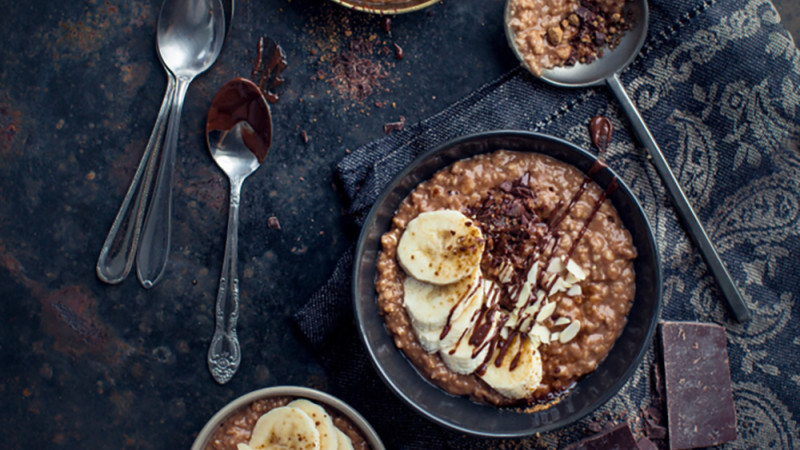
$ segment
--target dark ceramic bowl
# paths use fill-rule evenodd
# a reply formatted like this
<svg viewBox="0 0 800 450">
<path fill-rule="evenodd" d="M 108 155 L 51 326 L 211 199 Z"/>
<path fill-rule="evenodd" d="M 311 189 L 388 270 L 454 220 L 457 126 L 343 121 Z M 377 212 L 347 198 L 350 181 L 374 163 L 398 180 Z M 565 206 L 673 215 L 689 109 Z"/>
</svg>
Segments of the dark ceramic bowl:
<svg viewBox="0 0 800 450">
<path fill-rule="evenodd" d="M 359 430 L 373 450 L 385 450 L 384 446 L 376 432 L 366 420 L 354 409 L 339 399 L 321 391 L 305 387 L 293 386 L 275 386 L 256 390 L 237 398 L 226 405 L 211 418 L 197 436 L 190 450 L 205 450 L 213 434 L 221 425 L 227 419 L 235 413 L 255 401 L 275 397 L 290 397 L 307 399 L 320 405 L 336 411 L 346 418 L 359 429 Z"/>
<path fill-rule="evenodd" d="M 401 202 L 419 183 L 428 179 L 437 171 L 461 159 L 502 149 L 540 153 L 570 164 L 587 173 L 597 159 L 591 154 L 561 139 L 541 134 L 517 131 L 494 131 L 456 139 L 418 157 L 389 184 L 368 215 L 357 244 L 353 285 L 354 305 L 360 334 L 377 371 L 391 390 L 416 411 L 433 422 L 461 432 L 484 437 L 521 437 L 562 427 L 579 420 L 614 396 L 638 367 L 652 339 L 661 307 L 662 285 L 660 265 L 653 233 L 643 210 L 627 186 L 618 178 L 619 187 L 609 197 L 631 235 L 638 252 L 634 265 L 636 276 L 636 294 L 626 327 L 607 357 L 596 370 L 580 380 L 574 389 L 548 408 L 537 412 L 528 412 L 479 404 L 465 397 L 453 396 L 428 382 L 394 345 L 377 307 L 374 282 L 381 235 L 390 229 L 393 214 Z M 604 190 L 616 175 L 609 169 L 605 168 L 592 176 L 595 182 Z"/>
</svg>

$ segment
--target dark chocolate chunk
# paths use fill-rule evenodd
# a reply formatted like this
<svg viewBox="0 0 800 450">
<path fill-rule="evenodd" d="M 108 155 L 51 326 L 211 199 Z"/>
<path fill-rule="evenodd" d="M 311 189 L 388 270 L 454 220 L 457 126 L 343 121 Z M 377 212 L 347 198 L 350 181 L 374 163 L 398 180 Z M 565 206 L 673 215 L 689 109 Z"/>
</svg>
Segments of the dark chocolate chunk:
<svg viewBox="0 0 800 450">
<path fill-rule="evenodd" d="M 563 450 L 637 450 L 639 448 L 628 423 L 625 422 L 621 424 L 608 429 L 602 433 L 582 440 L 569 445 Z"/>
<path fill-rule="evenodd" d="M 667 415 L 670 448 L 692 448 L 713 446 L 735 440 L 737 436 L 735 411 L 732 390 L 725 328 L 714 324 L 681 322 L 664 322 L 661 326 L 662 349 L 666 389 Z"/>
<path fill-rule="evenodd" d="M 637 441 L 637 443 L 639 450 L 658 450 L 658 448 L 655 443 L 646 437 L 643 437 Z"/>
</svg>

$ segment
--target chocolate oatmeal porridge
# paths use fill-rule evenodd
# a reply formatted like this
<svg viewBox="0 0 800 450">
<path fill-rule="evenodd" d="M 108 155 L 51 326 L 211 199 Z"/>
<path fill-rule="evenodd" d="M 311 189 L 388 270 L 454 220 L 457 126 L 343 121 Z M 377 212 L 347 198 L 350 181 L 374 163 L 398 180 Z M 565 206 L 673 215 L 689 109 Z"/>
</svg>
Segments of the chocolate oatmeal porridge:
<svg viewBox="0 0 800 450">
<path fill-rule="evenodd" d="M 633 262 L 637 254 L 630 235 L 607 197 L 614 184 L 605 192 L 578 169 L 542 154 L 502 150 L 455 162 L 415 188 L 395 211 L 391 229 L 382 236 L 376 284 L 379 308 L 394 342 L 421 374 L 448 393 L 499 406 L 525 406 L 546 407 L 602 362 L 623 330 L 635 291 Z"/>
<path fill-rule="evenodd" d="M 565 65 L 569 66 L 578 63 L 590 63 L 602 55 L 605 47 L 612 49 L 618 45 L 624 32 L 630 29 L 631 21 L 624 13 L 625 0 L 510 0 L 508 4 L 507 17 L 509 27 L 513 34 L 513 40 L 526 66 L 537 76 L 541 75 L 543 70 Z"/>
<path fill-rule="evenodd" d="M 326 405 L 297 397 L 279 396 L 255 401 L 241 408 L 224 420 L 214 432 L 208 442 L 205 450 L 253 450 L 265 448 L 330 448 L 342 450 L 349 449 L 367 450 L 371 448 L 367 441 L 355 424 L 338 411 Z M 305 439 L 307 433 L 310 437 Z"/>
</svg>

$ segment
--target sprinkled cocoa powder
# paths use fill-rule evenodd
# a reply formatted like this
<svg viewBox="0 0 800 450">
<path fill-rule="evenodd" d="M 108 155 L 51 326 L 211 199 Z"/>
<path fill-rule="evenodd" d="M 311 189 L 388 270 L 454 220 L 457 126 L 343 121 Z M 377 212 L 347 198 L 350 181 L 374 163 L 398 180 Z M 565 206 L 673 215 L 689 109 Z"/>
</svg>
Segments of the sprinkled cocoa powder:
<svg viewBox="0 0 800 450">
<path fill-rule="evenodd" d="M 388 76 L 381 62 L 370 58 L 373 54 L 373 47 L 372 42 L 359 38 L 350 41 L 348 49 L 338 54 L 332 60 L 331 77 L 329 81 L 338 93 L 348 97 L 352 100 L 362 101 L 371 95 L 380 87 L 380 82 Z"/>
</svg>

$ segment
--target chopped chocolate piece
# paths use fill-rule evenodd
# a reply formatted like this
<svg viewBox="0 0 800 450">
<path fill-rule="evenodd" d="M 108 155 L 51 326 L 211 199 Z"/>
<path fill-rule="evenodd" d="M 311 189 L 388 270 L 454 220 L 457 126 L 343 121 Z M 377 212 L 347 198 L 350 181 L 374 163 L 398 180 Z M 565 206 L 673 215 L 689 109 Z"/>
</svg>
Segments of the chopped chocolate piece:
<svg viewBox="0 0 800 450">
<path fill-rule="evenodd" d="M 646 436 L 653 439 L 662 440 L 666 439 L 667 435 L 667 431 L 666 427 L 660 425 L 650 420 L 645 420 L 645 432 Z"/>
<path fill-rule="evenodd" d="M 276 216 L 270 216 L 268 219 L 268 227 L 271 229 L 279 230 L 282 228 L 281 227 L 278 220 Z"/>
<path fill-rule="evenodd" d="M 393 45 L 394 47 L 394 51 L 395 59 L 398 60 L 402 60 L 404 56 L 404 54 L 403 50 L 398 44 L 394 43 Z"/>
<path fill-rule="evenodd" d="M 670 448 L 689 448 L 713 446 L 735 440 L 737 436 L 735 411 L 733 399 L 725 328 L 714 324 L 682 322 L 666 322 L 661 324 L 662 353 L 664 365 Z"/>
<path fill-rule="evenodd" d="M 563 450 L 637 450 L 639 448 L 628 423 L 626 422 L 606 430 L 602 433 L 582 440 L 569 445 Z"/>
<path fill-rule="evenodd" d="M 389 17 L 384 17 L 382 20 L 382 28 L 385 33 L 391 35 L 391 18 Z"/>
<path fill-rule="evenodd" d="M 637 441 L 637 445 L 639 449 L 640 450 L 658 450 L 658 448 L 655 443 L 654 443 L 649 439 L 647 437 L 643 437 Z"/>
<path fill-rule="evenodd" d="M 400 115 L 400 120 L 397 122 L 391 122 L 384 124 L 384 133 L 389 134 L 394 131 L 400 131 L 404 128 L 405 122 L 405 117 Z"/>
</svg>

